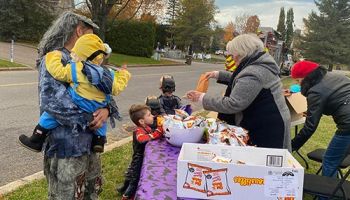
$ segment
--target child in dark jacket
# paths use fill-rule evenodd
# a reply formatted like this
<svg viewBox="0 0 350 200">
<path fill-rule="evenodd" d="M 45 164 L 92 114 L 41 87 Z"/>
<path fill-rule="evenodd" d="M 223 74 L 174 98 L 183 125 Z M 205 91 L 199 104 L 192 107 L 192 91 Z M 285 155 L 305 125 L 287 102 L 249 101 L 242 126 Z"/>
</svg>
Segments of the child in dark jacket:
<svg viewBox="0 0 350 200">
<path fill-rule="evenodd" d="M 162 120 L 161 105 L 158 97 L 154 96 L 147 96 L 145 101 L 146 105 L 150 107 L 151 111 L 151 113 L 154 117 L 154 121 L 152 125 L 149 126 L 153 129 L 151 130 L 155 130 L 157 127 L 162 125 Z"/>
<path fill-rule="evenodd" d="M 160 88 L 162 92 L 162 95 L 160 95 L 159 99 L 161 106 L 161 111 L 162 115 L 169 115 L 167 114 L 174 115 L 175 113 L 175 109 L 180 109 L 182 105 L 181 103 L 181 99 L 177 96 L 173 94 L 175 91 L 175 82 L 173 77 L 168 75 L 165 75 L 161 77 L 160 82 Z"/>
<path fill-rule="evenodd" d="M 143 161 L 145 147 L 147 142 L 153 140 L 157 139 L 162 137 L 163 133 L 162 127 L 157 128 L 153 132 L 150 126 L 154 121 L 154 117 L 151 113 L 151 109 L 146 105 L 132 105 L 129 110 L 129 114 L 131 119 L 137 126 L 136 130 L 133 133 L 133 153 L 132 160 L 125 175 L 125 179 L 124 183 L 121 187 L 117 189 L 118 192 L 123 194 L 122 200 L 132 199 L 137 189 L 138 183 L 140 177 L 141 169 Z"/>
</svg>

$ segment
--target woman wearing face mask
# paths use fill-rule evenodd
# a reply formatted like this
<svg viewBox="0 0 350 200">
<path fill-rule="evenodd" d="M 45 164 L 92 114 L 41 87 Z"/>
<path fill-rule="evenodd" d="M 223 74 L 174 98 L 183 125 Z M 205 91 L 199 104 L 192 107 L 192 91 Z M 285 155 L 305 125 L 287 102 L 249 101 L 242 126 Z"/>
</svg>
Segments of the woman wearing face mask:
<svg viewBox="0 0 350 200">
<path fill-rule="evenodd" d="M 337 126 L 337 130 L 330 143 L 324 155 L 322 166 L 322 172 L 323 176 L 335 176 L 337 168 L 346 154 L 348 149 L 350 146 L 350 79 L 342 74 L 328 73 L 326 69 L 316 63 L 308 61 L 300 61 L 294 65 L 291 71 L 291 76 L 299 82 L 301 83 L 301 92 L 307 99 L 307 104 L 308 106 L 306 120 L 304 126 L 292 141 L 292 149 L 297 150 L 303 146 L 316 130 L 320 120 L 323 114 L 332 116 Z"/>
<path fill-rule="evenodd" d="M 290 114 L 284 98 L 282 94 L 282 85 L 279 76 L 279 67 L 271 56 L 264 51 L 264 46 L 262 42 L 256 35 L 248 34 L 244 34 L 236 37 L 227 44 L 227 50 L 232 56 L 238 68 L 233 73 L 222 71 L 214 71 L 205 73 L 208 79 L 213 78 L 217 79 L 218 83 L 228 85 L 224 96 L 213 96 L 195 91 L 189 91 L 186 97 L 195 102 L 201 102 L 205 110 L 220 112 L 218 118 L 232 125 L 237 125 L 249 130 L 250 142 L 259 147 L 291 149 L 290 139 Z"/>
</svg>

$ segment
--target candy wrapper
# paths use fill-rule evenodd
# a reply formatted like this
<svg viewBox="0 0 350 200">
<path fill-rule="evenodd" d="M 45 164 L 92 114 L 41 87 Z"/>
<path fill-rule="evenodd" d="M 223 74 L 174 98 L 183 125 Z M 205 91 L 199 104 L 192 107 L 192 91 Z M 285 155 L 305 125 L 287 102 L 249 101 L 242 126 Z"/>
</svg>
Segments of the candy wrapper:
<svg viewBox="0 0 350 200">
<path fill-rule="evenodd" d="M 169 115 L 164 117 L 165 119 L 163 125 L 166 128 L 170 127 L 172 128 L 185 129 L 185 128 L 181 119 L 181 118 L 178 117 L 173 115 Z"/>
<path fill-rule="evenodd" d="M 224 169 L 210 170 L 202 172 L 205 174 L 205 175 L 207 187 L 207 195 L 208 197 L 213 196 L 226 195 L 230 195 L 231 193 L 230 189 L 228 185 L 227 173 L 227 169 L 226 168 Z"/>
<path fill-rule="evenodd" d="M 247 145 L 249 141 L 249 137 L 248 132 L 244 129 L 240 127 L 234 126 L 232 126 L 220 121 L 216 121 L 215 119 L 210 118 L 206 120 L 206 125 L 208 129 L 207 142 L 207 143 L 212 144 L 226 145 L 239 146 L 245 146 Z"/>
<path fill-rule="evenodd" d="M 211 168 L 198 165 L 190 163 L 188 163 L 188 169 L 186 177 L 186 180 L 183 186 L 183 188 L 191 189 L 200 192 L 205 193 L 206 191 L 205 185 L 206 181 L 203 171 L 207 171 L 211 170 Z"/>
<path fill-rule="evenodd" d="M 213 162 L 222 163 L 231 163 L 232 161 L 232 159 L 227 158 L 220 156 L 215 156 L 212 160 Z"/>
<path fill-rule="evenodd" d="M 182 118 L 183 119 L 187 118 L 188 116 L 189 118 L 189 114 L 185 111 L 180 109 L 175 109 L 175 115 Z"/>
</svg>

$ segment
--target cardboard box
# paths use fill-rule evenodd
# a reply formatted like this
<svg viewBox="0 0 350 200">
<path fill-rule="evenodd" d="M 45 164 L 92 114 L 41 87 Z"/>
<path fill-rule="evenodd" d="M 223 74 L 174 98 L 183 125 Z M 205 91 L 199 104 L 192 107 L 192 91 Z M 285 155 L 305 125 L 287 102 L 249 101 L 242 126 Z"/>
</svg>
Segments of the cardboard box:
<svg viewBox="0 0 350 200">
<path fill-rule="evenodd" d="M 202 199 L 239 200 L 302 200 L 303 190 L 304 170 L 301 166 L 287 150 L 281 149 L 273 149 L 250 147 L 239 147 L 219 145 L 199 144 L 185 143 L 182 147 L 179 156 L 177 166 L 177 197 L 184 197 Z M 226 158 L 221 162 L 215 162 L 211 160 L 215 156 L 218 158 Z M 231 163 L 223 163 L 231 159 Z M 244 162 L 246 164 L 237 164 L 240 163 Z"/>
<path fill-rule="evenodd" d="M 296 121 L 303 118 L 303 113 L 307 111 L 307 102 L 305 97 L 299 92 L 300 93 L 293 93 L 289 96 L 286 97 L 287 104 L 290 111 L 291 117 L 291 121 Z"/>
</svg>

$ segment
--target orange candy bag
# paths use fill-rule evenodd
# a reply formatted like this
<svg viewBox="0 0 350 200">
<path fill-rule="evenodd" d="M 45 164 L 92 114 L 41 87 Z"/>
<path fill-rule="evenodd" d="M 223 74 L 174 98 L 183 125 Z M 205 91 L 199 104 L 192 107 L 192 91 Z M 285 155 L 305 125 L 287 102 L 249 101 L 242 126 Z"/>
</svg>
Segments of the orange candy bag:
<svg viewBox="0 0 350 200">
<path fill-rule="evenodd" d="M 197 86 L 196 91 L 204 93 L 206 93 L 208 89 L 209 85 L 209 80 L 205 78 L 205 74 L 202 74 L 199 79 Z"/>
</svg>

